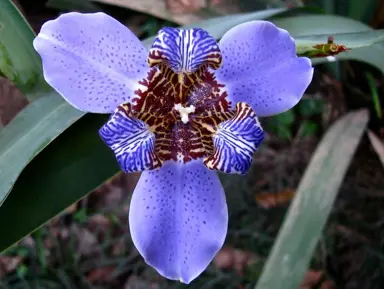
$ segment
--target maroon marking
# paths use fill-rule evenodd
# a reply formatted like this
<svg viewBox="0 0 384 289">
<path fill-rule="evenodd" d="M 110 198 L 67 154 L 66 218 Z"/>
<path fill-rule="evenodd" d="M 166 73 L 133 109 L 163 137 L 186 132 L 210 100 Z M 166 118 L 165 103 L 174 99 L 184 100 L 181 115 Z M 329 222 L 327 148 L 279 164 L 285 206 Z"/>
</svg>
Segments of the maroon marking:
<svg viewBox="0 0 384 289">
<path fill-rule="evenodd" d="M 170 160 L 186 162 L 212 154 L 213 148 L 212 135 L 220 123 L 232 117 L 234 112 L 230 110 L 230 104 L 227 100 L 227 93 L 224 85 L 218 83 L 213 74 L 204 67 L 192 74 L 183 76 L 182 82 L 176 73 L 164 66 L 160 66 L 160 69 L 156 68 L 151 69 L 146 78 L 139 82 L 143 87 L 135 91 L 136 97 L 132 100 L 132 105 L 126 104 L 121 105 L 121 109 L 129 111 L 137 118 L 147 123 L 156 136 L 155 151 L 156 156 L 162 161 Z M 180 103 L 185 106 L 195 105 L 195 113 L 189 115 L 190 121 L 186 124 L 182 123 L 178 112 L 174 108 L 175 103 Z"/>
</svg>

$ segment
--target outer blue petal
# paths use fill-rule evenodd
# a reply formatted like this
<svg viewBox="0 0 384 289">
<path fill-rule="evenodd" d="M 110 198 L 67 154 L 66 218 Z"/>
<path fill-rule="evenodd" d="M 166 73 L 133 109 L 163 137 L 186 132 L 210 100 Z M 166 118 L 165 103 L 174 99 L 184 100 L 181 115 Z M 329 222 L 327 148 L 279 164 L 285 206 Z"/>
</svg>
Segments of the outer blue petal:
<svg viewBox="0 0 384 289">
<path fill-rule="evenodd" d="M 45 23 L 33 44 L 42 59 L 45 80 L 54 88 L 72 105 L 76 108 L 84 111 L 98 113 L 111 113 L 120 104 L 130 100 L 138 86 L 138 81 L 145 77 L 148 70 L 146 62 L 147 52 L 145 48 L 134 34 L 118 21 L 103 13 L 83 14 L 73 12 L 62 15 L 56 19 Z"/>
<path fill-rule="evenodd" d="M 185 164 L 173 162 L 167 162 L 159 170 L 149 171 L 144 171 L 133 194 L 130 207 L 129 218 L 130 229 L 134 244 L 147 263 L 153 267 L 164 277 L 186 283 L 192 282 L 209 264 L 224 242 L 227 230 L 228 215 L 224 191 L 215 172 L 209 170 L 199 161 L 192 161 Z"/>
<path fill-rule="evenodd" d="M 310 60 L 304 57 L 297 58 L 294 39 L 290 37 L 287 31 L 278 28 L 270 22 L 264 21 L 252 21 L 234 27 L 224 35 L 219 44 L 223 57 L 223 66 L 215 72 L 218 81 L 226 85 L 230 99 L 233 103 L 244 102 L 250 104 L 258 116 L 267 116 L 283 112 L 295 106 L 301 98 L 312 79 L 313 71 Z"/>
<path fill-rule="evenodd" d="M 244 174 L 248 172 L 252 162 L 254 153 L 264 139 L 264 133 L 258 120 L 255 113 L 249 105 L 245 103 L 237 103 L 235 116 L 231 119 L 220 124 L 213 138 L 215 149 L 213 155 L 209 156 L 204 159 L 204 163 L 209 169 L 218 170 L 227 173 L 233 173 Z"/>
<path fill-rule="evenodd" d="M 130 116 L 126 111 L 119 107 L 104 126 L 100 129 L 99 133 L 104 142 L 114 151 L 120 167 L 123 171 L 127 173 L 149 169 L 153 169 L 159 167 L 161 164 L 160 160 L 156 157 L 154 152 L 155 140 L 155 136 L 149 129 L 148 125 L 142 121 Z"/>
</svg>

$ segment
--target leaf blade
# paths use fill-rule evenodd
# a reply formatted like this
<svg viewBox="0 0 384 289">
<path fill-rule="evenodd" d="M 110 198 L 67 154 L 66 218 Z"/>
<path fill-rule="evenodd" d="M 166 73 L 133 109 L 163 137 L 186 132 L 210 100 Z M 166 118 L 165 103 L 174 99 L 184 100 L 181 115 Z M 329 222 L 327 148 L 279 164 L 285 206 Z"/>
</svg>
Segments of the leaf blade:
<svg viewBox="0 0 384 289">
<path fill-rule="evenodd" d="M 38 55 L 31 45 L 35 35 L 33 31 L 25 19 L 12 2 L 8 0 L 0 0 L 0 60 L 0 71 L 16 85 L 23 93 L 27 93 L 33 90 L 39 84 L 45 87 L 40 59 Z"/>
<path fill-rule="evenodd" d="M 87 114 L 62 134 L 32 161 L 22 172 L 11 193 L 0 208 L 0 252 L 6 249 L 11 245 L 38 228 L 64 210 L 71 204 L 82 198 L 101 183 L 117 173 L 119 169 L 112 152 L 102 141 L 96 132 L 109 117 L 105 115 L 95 115 Z"/>
<path fill-rule="evenodd" d="M 227 31 L 234 26 L 248 21 L 255 20 L 265 19 L 283 13 L 287 11 L 287 9 L 280 8 L 278 9 L 272 9 L 248 13 L 232 15 L 224 16 L 217 17 L 199 22 L 197 22 L 187 25 L 181 27 L 185 29 L 192 28 L 202 28 L 209 32 L 211 36 L 216 39 L 220 39 L 224 34 Z M 144 45 L 148 48 L 151 46 L 154 39 L 154 37 L 151 37 L 143 41 Z"/>
<path fill-rule="evenodd" d="M 72 107 L 60 97 L 54 94 L 50 94 L 38 99 L 29 105 L 16 116 L 0 133 L 0 159 L 9 165 L 0 167 L 0 206 L 12 188 L 19 174 L 32 158 L 38 154 L 41 150 L 51 142 L 63 131 L 85 113 L 76 110 Z"/>
<path fill-rule="evenodd" d="M 333 35 L 336 40 L 345 38 L 346 33 L 361 33 L 365 32 L 372 36 L 370 45 L 354 49 L 350 51 L 341 53 L 335 56 L 335 60 L 355 60 L 367 63 L 379 69 L 384 73 L 384 59 L 382 56 L 384 49 L 382 44 L 374 44 L 373 38 L 377 33 L 381 34 L 382 30 L 379 32 L 373 32 L 372 28 L 365 24 L 355 20 L 340 16 L 332 15 L 305 15 L 292 18 L 292 17 L 281 19 L 272 19 L 272 22 L 281 28 L 286 29 L 291 34 L 293 38 L 303 38 L 307 37 L 312 38 L 323 37 L 326 35 Z M 335 61 L 324 57 L 311 59 L 313 65 Z M 358 40 L 356 37 L 353 41 L 355 46 Z M 311 34 L 307 32 L 311 30 Z M 382 40 L 382 35 L 379 39 Z M 302 45 L 304 43 L 298 43 Z"/>
<path fill-rule="evenodd" d="M 280 231 L 255 289 L 294 289 L 298 288 L 309 264 L 313 251 L 320 236 L 323 227 L 329 214 L 346 171 L 364 132 L 369 119 L 369 115 L 367 109 L 350 113 L 339 120 L 330 128 L 321 141 L 310 162 L 298 187 L 296 195 L 290 207 Z"/>
<path fill-rule="evenodd" d="M 384 166 L 384 144 L 382 140 L 375 134 L 370 130 L 368 130 L 368 136 L 372 146 L 375 151 L 376 152 L 379 159 L 383 166 Z"/>
</svg>

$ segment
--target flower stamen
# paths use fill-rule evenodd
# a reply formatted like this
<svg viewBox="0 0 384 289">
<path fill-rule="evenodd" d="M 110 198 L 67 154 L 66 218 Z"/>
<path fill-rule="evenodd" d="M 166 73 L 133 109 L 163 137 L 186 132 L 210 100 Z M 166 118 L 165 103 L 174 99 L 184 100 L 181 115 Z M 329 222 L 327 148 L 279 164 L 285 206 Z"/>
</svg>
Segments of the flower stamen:
<svg viewBox="0 0 384 289">
<path fill-rule="evenodd" d="M 174 109 L 179 112 L 181 119 L 181 121 L 185 124 L 187 124 L 189 121 L 189 114 L 195 112 L 195 106 L 192 105 L 187 107 L 182 106 L 179 102 L 178 104 L 175 104 Z"/>
</svg>

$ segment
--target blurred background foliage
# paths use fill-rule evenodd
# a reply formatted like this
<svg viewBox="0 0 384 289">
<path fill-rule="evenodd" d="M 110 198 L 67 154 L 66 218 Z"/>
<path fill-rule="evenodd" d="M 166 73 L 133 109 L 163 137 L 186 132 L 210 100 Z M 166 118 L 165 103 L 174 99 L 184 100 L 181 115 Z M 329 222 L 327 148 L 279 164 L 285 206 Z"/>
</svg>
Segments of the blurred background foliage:
<svg viewBox="0 0 384 289">
<path fill-rule="evenodd" d="M 382 43 L 384 23 L 384 0 L 96 0 L 20 0 L 16 1 L 0 0 L 0 204 L 0 288 L 187 288 L 280 289 L 384 288 L 384 168 L 384 124 L 382 119 L 384 78 L 384 47 Z M 313 58 L 316 67 L 314 78 L 303 99 L 294 109 L 279 115 L 261 120 L 267 134 L 266 140 L 256 154 L 251 171 L 246 177 L 220 175 L 226 190 L 230 215 L 229 231 L 225 245 L 202 276 L 188 286 L 166 280 L 145 264 L 133 246 L 128 230 L 127 219 L 130 197 L 140 174 L 125 175 L 119 172 L 113 154 L 99 141 L 97 130 L 108 116 L 85 115 L 73 109 L 48 87 L 42 78 L 40 60 L 30 44 L 44 22 L 68 11 L 92 12 L 103 11 L 118 19 L 148 45 L 158 29 L 164 26 L 202 26 L 219 39 L 225 31 L 237 24 L 254 19 L 267 19 L 288 30 L 302 50 L 327 42 L 327 36 L 334 35 L 336 44 L 355 49 L 331 58 Z"/>
</svg>

